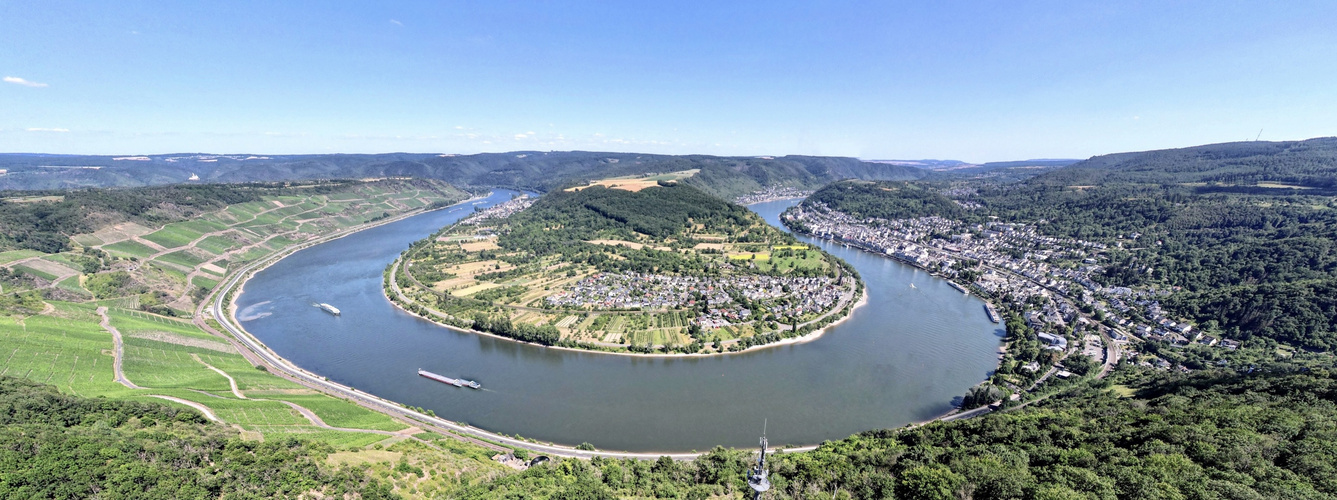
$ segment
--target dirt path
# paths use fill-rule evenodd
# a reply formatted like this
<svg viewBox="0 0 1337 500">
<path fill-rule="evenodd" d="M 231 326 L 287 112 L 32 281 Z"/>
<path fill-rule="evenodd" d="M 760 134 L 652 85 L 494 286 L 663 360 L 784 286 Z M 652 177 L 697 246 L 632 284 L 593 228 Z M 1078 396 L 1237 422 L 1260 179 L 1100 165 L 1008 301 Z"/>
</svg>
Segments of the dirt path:
<svg viewBox="0 0 1337 500">
<path fill-rule="evenodd" d="M 226 378 L 229 382 L 231 390 L 236 397 L 243 400 L 248 399 L 239 389 L 235 379 L 222 370 L 215 367 L 205 362 L 195 353 L 191 353 L 191 357 L 195 360 L 211 370 L 212 370 Z"/>
<path fill-rule="evenodd" d="M 207 419 L 220 423 L 226 423 L 214 414 L 207 406 L 191 401 L 175 397 L 162 395 L 149 395 L 152 397 L 158 398 L 178 403 L 192 407 L 201 412 Z"/>
<path fill-rule="evenodd" d="M 110 324 L 110 319 L 107 313 L 107 306 L 97 307 L 96 311 L 101 317 L 100 326 L 112 335 L 114 344 L 113 354 L 114 358 L 114 377 L 115 381 L 131 389 L 143 389 L 143 387 L 138 386 L 128 380 L 124 375 L 123 370 L 124 346 L 122 336 L 118 329 L 117 329 Z"/>
</svg>

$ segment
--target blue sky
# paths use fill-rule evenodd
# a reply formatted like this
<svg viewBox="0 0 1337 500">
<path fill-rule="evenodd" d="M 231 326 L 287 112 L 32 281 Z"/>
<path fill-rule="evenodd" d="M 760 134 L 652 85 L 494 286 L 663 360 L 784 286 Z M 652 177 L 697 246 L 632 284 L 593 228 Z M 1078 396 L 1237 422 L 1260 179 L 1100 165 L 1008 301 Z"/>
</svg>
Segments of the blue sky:
<svg viewBox="0 0 1337 500">
<path fill-rule="evenodd" d="M 741 155 L 820 154 L 880 159 L 949 158 L 971 161 L 1071 157 L 1249 139 L 1284 140 L 1337 135 L 1337 2 L 1135 2 L 661 2 L 508 2 L 474 1 L 378 2 L 88 2 L 0 1 L 0 152 L 123 154 L 169 153 L 475 152 L 525 150 L 590 150 Z"/>
</svg>

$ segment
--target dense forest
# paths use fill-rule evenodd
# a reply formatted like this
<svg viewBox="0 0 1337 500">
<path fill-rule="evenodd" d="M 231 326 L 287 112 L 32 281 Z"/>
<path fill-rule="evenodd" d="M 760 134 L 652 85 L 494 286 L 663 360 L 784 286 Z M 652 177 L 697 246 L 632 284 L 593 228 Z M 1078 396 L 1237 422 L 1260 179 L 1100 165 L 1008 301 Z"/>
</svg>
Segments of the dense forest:
<svg viewBox="0 0 1337 500">
<path fill-rule="evenodd" d="M 0 376 L 0 498 L 124 498 L 128 499 L 241 498 L 265 498 L 322 495 L 327 497 L 394 498 L 388 485 L 358 469 L 345 466 L 335 469 L 322 463 L 332 449 L 326 444 L 295 440 L 269 442 L 243 441 L 236 430 L 207 422 L 198 412 L 152 403 L 77 397 L 60 394 L 54 387 L 12 377 Z"/>
<path fill-rule="evenodd" d="M 921 500 L 988 499 L 1324 499 L 1337 497 L 1337 380 L 1329 369 L 1301 371 L 1296 366 L 1280 364 L 1247 375 L 1223 370 L 1187 376 L 1129 369 L 1118 374 L 1119 391 L 1106 382 L 1072 388 L 1066 394 L 1006 412 L 970 420 L 931 424 L 911 429 L 870 431 L 823 445 L 813 452 L 774 455 L 770 461 L 772 489 L 766 498 L 892 498 Z M 750 455 L 720 448 L 691 463 L 595 459 L 591 462 L 568 460 L 474 486 L 466 496 L 473 498 L 517 498 L 525 495 L 556 498 L 707 498 L 746 491 L 745 474 Z"/>
<path fill-rule="evenodd" d="M 504 249 L 524 252 L 533 256 L 561 255 L 563 261 L 589 264 L 608 271 L 661 272 L 699 275 L 714 267 L 700 256 L 656 249 L 654 245 L 676 248 L 691 248 L 698 243 L 693 237 L 696 232 L 722 236 L 729 242 L 754 242 L 758 244 L 796 244 L 794 237 L 770 226 L 746 208 L 717 198 L 691 186 L 679 183 L 665 184 L 635 192 L 594 186 L 577 191 L 554 191 L 542 197 L 529 208 L 514 215 L 507 221 L 508 231 L 501 233 L 497 243 Z M 599 238 L 654 243 L 643 248 L 611 247 L 586 243 Z M 529 262 L 514 261 L 518 266 Z"/>
<path fill-rule="evenodd" d="M 806 201 L 823 203 L 855 217 L 893 219 L 935 215 L 950 218 L 961 218 L 965 211 L 955 202 L 929 186 L 905 182 L 870 182 L 846 181 L 831 184 L 813 193 Z"/>
<path fill-rule="evenodd" d="M 847 178 L 897 180 L 918 179 L 928 172 L 905 166 L 864 162 L 854 158 L 797 156 L 774 157 L 721 157 L 701 155 L 679 156 L 628 153 L 523 151 L 466 155 L 404 154 L 279 155 L 262 157 L 247 155 L 157 155 L 118 160 L 108 156 L 79 156 L 0 154 L 0 168 L 9 172 L 0 178 L 0 189 L 43 189 L 153 185 L 186 182 L 193 174 L 205 182 L 241 182 L 380 177 L 408 177 L 438 179 L 466 189 L 494 187 L 520 188 L 544 192 L 594 179 L 700 169 L 699 176 L 686 182 L 726 199 L 773 186 L 788 186 L 814 189 L 832 181 Z"/>
<path fill-rule="evenodd" d="M 1300 188 L 1337 189 L 1337 178 L 1332 174 L 1337 161 L 1337 138 L 1329 137 L 1302 141 L 1270 142 L 1260 141 L 1228 143 L 1165 150 L 1112 154 L 1095 157 L 1038 178 L 1037 182 L 1063 186 L 1111 183 L 1141 183 L 1164 184 L 1189 183 L 1220 184 L 1224 187 L 1244 187 L 1267 183 L 1295 186 Z"/>
<path fill-rule="evenodd" d="M 325 194 L 338 192 L 361 183 L 359 181 L 310 181 L 301 183 L 187 184 L 120 189 L 85 189 L 43 192 L 0 192 L 0 197 L 23 197 L 23 199 L 0 199 L 0 250 L 15 249 L 29 249 L 50 253 L 69 250 L 71 235 L 91 232 L 102 226 L 123 221 L 135 221 L 151 227 L 186 220 L 203 213 L 216 210 L 229 205 L 259 200 L 268 197 L 296 194 Z M 401 182 L 425 189 L 448 189 L 443 185 L 432 181 L 406 180 Z M 41 197 L 50 199 L 33 201 Z"/>
<path fill-rule="evenodd" d="M 1293 143 L 1235 143 L 1173 150 L 1101 156 L 1019 182 L 1004 184 L 941 180 L 906 189 L 905 183 L 836 183 L 815 193 L 810 199 L 857 216 L 895 218 L 937 215 L 976 224 L 996 220 L 1033 224 L 1047 235 L 1108 243 L 1110 263 L 1099 278 L 1108 285 L 1151 286 L 1182 291 L 1165 302 L 1172 312 L 1201 324 L 1217 325 L 1229 337 L 1243 339 L 1256 335 L 1310 348 L 1337 349 L 1337 310 L 1330 292 L 1337 284 L 1337 201 L 1332 197 L 1337 176 L 1337 139 L 1319 139 Z M 978 208 L 966 210 L 952 198 Z"/>
</svg>

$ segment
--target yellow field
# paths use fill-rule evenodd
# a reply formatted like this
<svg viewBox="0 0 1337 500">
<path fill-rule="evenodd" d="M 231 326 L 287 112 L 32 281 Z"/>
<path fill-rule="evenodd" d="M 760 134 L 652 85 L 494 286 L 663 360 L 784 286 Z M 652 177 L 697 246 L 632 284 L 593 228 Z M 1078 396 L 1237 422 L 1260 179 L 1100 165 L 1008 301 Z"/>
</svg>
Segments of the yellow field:
<svg viewBox="0 0 1337 500">
<path fill-rule="evenodd" d="M 675 181 L 687 178 L 699 172 L 699 169 L 687 170 L 645 177 L 621 177 L 604 179 L 592 182 L 588 185 L 569 188 L 565 191 L 577 191 L 594 186 L 602 186 L 612 189 L 617 189 L 635 192 L 651 187 L 657 186 L 659 181 Z"/>
<path fill-rule="evenodd" d="M 658 186 L 658 181 L 643 179 L 607 179 L 592 182 L 591 185 L 568 188 L 567 191 L 579 191 L 586 188 L 596 186 L 603 186 L 612 189 L 617 189 L 635 192 L 648 188 Z"/>
<path fill-rule="evenodd" d="M 485 260 L 487 261 L 470 262 L 451 267 L 450 272 L 461 275 L 468 274 L 470 275 L 482 272 L 487 272 L 495 270 L 502 270 L 507 269 L 512 266 L 505 265 L 500 269 L 494 269 L 499 262 L 495 260 Z"/>
<path fill-rule="evenodd" d="M 467 252 L 472 252 L 501 249 L 496 243 L 494 239 L 488 239 L 467 243 L 461 245 L 462 249 Z"/>
<path fill-rule="evenodd" d="M 470 285 L 476 281 L 471 278 L 463 277 L 465 278 L 454 278 L 438 282 L 432 285 L 431 288 L 440 292 L 447 292 L 452 289 Z"/>
<path fill-rule="evenodd" d="M 731 260 L 753 260 L 764 261 L 770 259 L 770 254 L 767 252 L 758 252 L 754 253 L 750 252 L 742 252 L 744 253 L 729 254 L 728 257 Z"/>
<path fill-rule="evenodd" d="M 593 244 L 611 246 L 623 245 L 629 248 L 639 250 L 647 246 L 647 245 L 640 243 L 622 240 L 612 240 L 600 239 L 598 240 L 591 240 L 586 242 Z M 656 246 L 649 246 L 654 249 L 664 251 L 671 251 L 671 248 Z"/>
<path fill-rule="evenodd" d="M 464 297 L 475 293 L 494 288 L 500 287 L 501 285 L 493 283 L 479 283 L 479 284 L 451 292 L 452 295 L 459 297 Z"/>
</svg>

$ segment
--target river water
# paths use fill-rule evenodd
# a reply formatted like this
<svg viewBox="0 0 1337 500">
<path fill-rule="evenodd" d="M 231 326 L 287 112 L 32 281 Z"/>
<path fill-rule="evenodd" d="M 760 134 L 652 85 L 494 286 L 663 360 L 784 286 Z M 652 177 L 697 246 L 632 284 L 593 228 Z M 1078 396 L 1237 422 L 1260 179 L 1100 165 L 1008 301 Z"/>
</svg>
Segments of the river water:
<svg viewBox="0 0 1337 500">
<path fill-rule="evenodd" d="M 367 230 L 298 252 L 253 276 L 237 299 L 241 324 L 280 355 L 306 369 L 364 391 L 495 432 L 572 445 L 588 441 L 600 449 L 649 452 L 706 450 L 716 446 L 755 446 L 765 418 L 771 444 L 803 445 L 932 418 L 951 409 L 951 402 L 993 370 L 1003 331 L 987 319 L 979 299 L 964 295 L 923 271 L 841 245 L 806 239 L 854 265 L 866 283 L 869 303 L 815 341 L 724 356 L 688 358 L 650 358 L 567 351 L 528 345 L 443 328 L 395 309 L 382 294 L 382 270 L 411 243 L 474 211 L 472 204 L 423 214 Z M 481 382 L 483 391 L 450 387 L 415 375 L 418 368 Z M 757 204 L 749 207 L 780 228 L 777 215 L 798 200 Z M 479 204 L 485 206 L 508 200 L 514 192 L 499 190 Z M 344 314 L 336 318 L 313 306 L 320 301 L 336 305 Z"/>
</svg>

